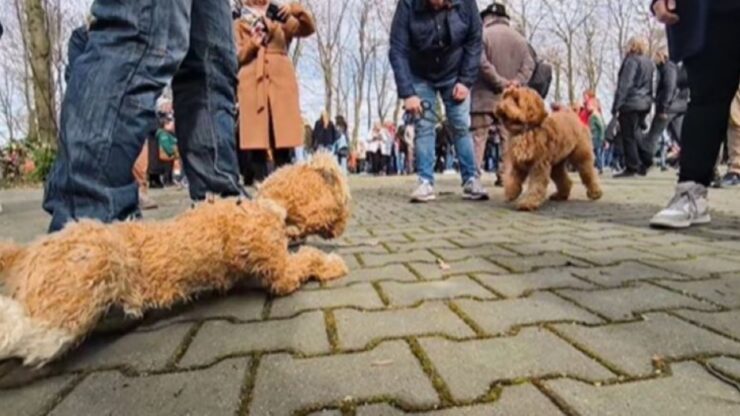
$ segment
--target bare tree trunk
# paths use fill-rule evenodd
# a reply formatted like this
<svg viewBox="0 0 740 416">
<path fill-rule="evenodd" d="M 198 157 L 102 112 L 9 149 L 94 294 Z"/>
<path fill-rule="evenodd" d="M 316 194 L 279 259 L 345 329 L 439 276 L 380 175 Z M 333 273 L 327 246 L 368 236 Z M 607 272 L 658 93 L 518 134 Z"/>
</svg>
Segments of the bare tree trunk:
<svg viewBox="0 0 740 416">
<path fill-rule="evenodd" d="M 31 71 L 33 82 L 33 93 L 38 125 L 38 142 L 56 148 L 57 129 L 55 115 L 56 114 L 54 81 L 52 73 L 52 65 L 53 57 L 51 47 L 46 9 L 43 0 L 25 0 L 25 8 L 26 26 L 29 37 L 28 48 L 30 56 Z"/>
</svg>

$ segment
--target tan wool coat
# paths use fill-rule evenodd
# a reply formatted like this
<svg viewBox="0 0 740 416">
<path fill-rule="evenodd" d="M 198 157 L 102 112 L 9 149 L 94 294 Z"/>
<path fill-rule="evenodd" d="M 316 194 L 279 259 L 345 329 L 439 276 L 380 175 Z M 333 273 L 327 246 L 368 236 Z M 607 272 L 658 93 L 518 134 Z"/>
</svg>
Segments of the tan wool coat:
<svg viewBox="0 0 740 416">
<path fill-rule="evenodd" d="M 286 53 L 293 38 L 309 36 L 315 32 L 314 18 L 300 5 L 295 3 L 290 5 L 290 17 L 283 23 L 268 20 L 268 41 L 266 45 L 256 45 L 251 38 L 252 29 L 247 21 L 240 19 L 235 23 L 235 33 L 239 66 L 238 85 L 240 148 L 244 150 L 270 149 L 270 116 L 273 124 L 275 143 L 275 148 L 293 148 L 303 145 L 304 130 L 299 101 L 299 89 L 294 67 L 290 58 Z"/>
</svg>

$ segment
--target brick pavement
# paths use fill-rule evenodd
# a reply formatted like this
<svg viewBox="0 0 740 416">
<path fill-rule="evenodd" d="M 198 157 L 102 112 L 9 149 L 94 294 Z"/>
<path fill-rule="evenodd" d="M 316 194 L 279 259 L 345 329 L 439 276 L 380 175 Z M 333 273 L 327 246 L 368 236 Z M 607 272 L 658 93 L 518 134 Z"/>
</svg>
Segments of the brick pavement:
<svg viewBox="0 0 740 416">
<path fill-rule="evenodd" d="M 40 372 L 19 369 L 11 363 L 0 364 L 0 416 L 51 415 L 392 415 L 411 413 L 439 416 L 544 414 L 593 415 L 625 414 L 726 415 L 740 412 L 740 224 L 738 190 L 712 191 L 715 224 L 678 234 L 646 229 L 645 222 L 670 195 L 673 177 L 659 174 L 647 178 L 623 182 L 605 181 L 606 198 L 596 204 L 585 202 L 582 189 L 576 187 L 575 202 L 549 205 L 535 214 L 516 213 L 503 203 L 499 190 L 489 203 L 462 202 L 457 196 L 457 179 L 447 176 L 440 181 L 441 200 L 431 205 L 408 205 L 405 198 L 412 178 L 352 178 L 356 214 L 347 234 L 340 241 L 319 244 L 344 256 L 353 269 L 349 277 L 323 286 L 314 283 L 288 298 L 273 299 L 249 287 L 150 317 L 127 331 L 96 334 L 68 358 Z M 0 234 L 25 242 L 44 231 L 47 219 L 39 210 L 39 191 L 0 192 L 6 212 L 0 215 Z M 188 207 L 183 193 L 164 191 L 154 193 L 163 207 L 152 216 L 166 218 Z"/>
</svg>

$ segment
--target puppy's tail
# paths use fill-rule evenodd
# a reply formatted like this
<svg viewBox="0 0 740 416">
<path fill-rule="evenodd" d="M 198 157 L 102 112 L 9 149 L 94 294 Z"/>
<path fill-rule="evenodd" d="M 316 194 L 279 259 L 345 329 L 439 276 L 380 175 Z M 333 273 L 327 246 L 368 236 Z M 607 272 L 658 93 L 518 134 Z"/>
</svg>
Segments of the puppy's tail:
<svg viewBox="0 0 740 416">
<path fill-rule="evenodd" d="M 3 271 L 9 268 L 17 259 L 20 255 L 22 251 L 22 247 L 16 244 L 8 242 L 4 242 L 0 241 L 0 278 L 2 277 Z"/>
</svg>

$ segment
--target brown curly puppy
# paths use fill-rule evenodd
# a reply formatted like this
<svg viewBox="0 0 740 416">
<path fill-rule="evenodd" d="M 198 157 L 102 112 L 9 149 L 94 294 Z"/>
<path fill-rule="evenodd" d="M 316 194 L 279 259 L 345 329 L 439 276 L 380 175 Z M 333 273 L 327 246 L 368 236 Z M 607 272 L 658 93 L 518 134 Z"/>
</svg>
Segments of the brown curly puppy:
<svg viewBox="0 0 740 416">
<path fill-rule="evenodd" d="M 200 292 L 229 289 L 242 280 L 255 277 L 274 294 L 285 295 L 297 290 L 309 277 L 322 281 L 343 277 L 348 271 L 343 259 L 333 254 L 328 255 L 312 247 L 303 247 L 295 253 L 289 253 L 288 246 L 290 235 L 316 234 L 332 237 L 342 234 L 348 220 L 350 199 L 345 178 L 331 155 L 321 153 L 308 164 L 284 168 L 264 184 L 255 202 L 228 199 L 206 203 L 171 220 L 157 223 L 120 223 L 107 225 L 89 220 L 71 224 L 59 233 L 45 236 L 25 247 L 0 243 L 0 277 L 4 282 L 4 292 L 0 297 L 0 360 L 14 357 L 21 358 L 26 365 L 44 365 L 80 342 L 94 327 L 111 306 L 118 305 L 130 316 L 141 317 L 146 310 L 166 308 L 191 299 Z"/>
<path fill-rule="evenodd" d="M 590 133 L 575 114 L 569 111 L 555 113 L 548 115 L 544 102 L 537 92 L 528 87 L 508 88 L 494 112 L 510 135 L 506 139 L 504 158 L 505 171 L 504 178 L 505 197 L 509 201 L 514 201 L 521 195 L 524 182 L 529 179 L 528 190 L 517 205 L 519 210 L 530 211 L 538 209 L 546 199 L 547 188 L 550 178 L 556 184 L 557 192 L 550 197 L 551 200 L 564 201 L 569 198 L 572 184 L 567 172 L 567 164 L 574 166 L 578 171 L 582 181 L 586 187 L 588 197 L 593 200 L 601 199 L 602 194 L 594 164 L 594 155 Z"/>
</svg>

